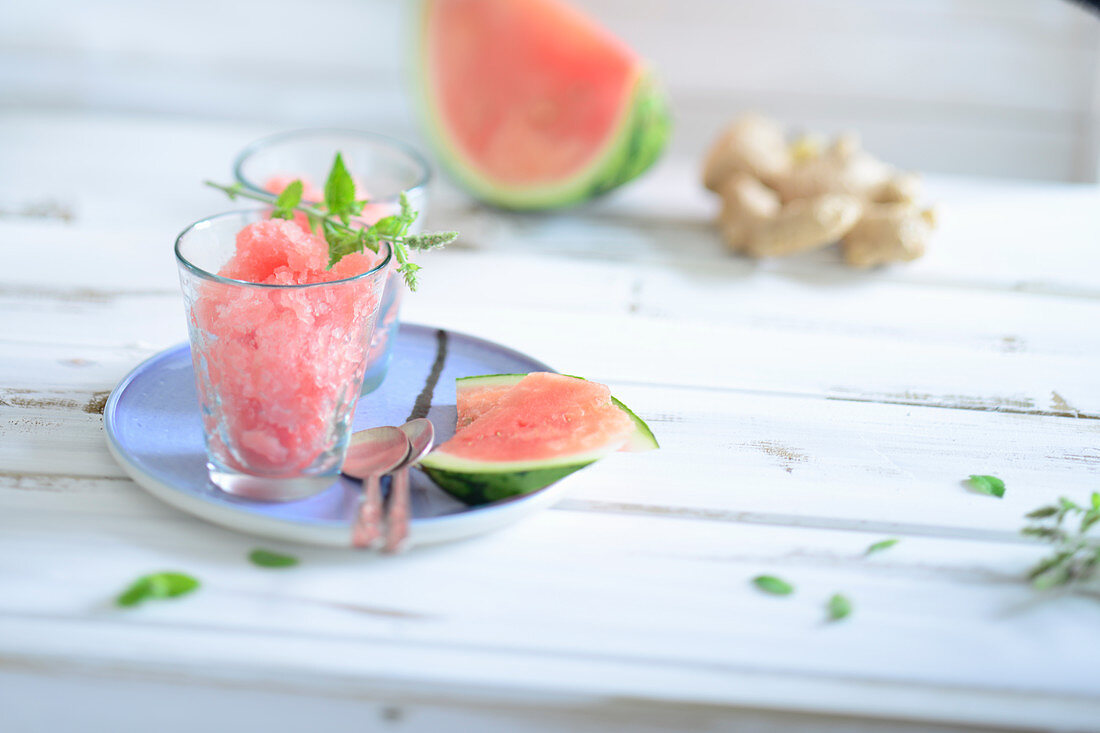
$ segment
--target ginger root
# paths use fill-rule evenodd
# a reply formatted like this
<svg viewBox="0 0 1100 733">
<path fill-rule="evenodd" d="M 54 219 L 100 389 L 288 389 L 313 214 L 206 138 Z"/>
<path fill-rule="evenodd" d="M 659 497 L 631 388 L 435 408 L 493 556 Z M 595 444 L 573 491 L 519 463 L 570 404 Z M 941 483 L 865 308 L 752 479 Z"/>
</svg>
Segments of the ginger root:
<svg viewBox="0 0 1100 733">
<path fill-rule="evenodd" d="M 777 194 L 747 174 L 737 173 L 729 179 L 720 191 L 724 203 L 720 218 L 722 232 L 730 249 L 754 257 L 783 256 L 820 247 L 835 241 L 852 227 L 859 218 L 864 204 L 857 198 L 846 194 L 829 194 L 797 200 L 783 206 Z"/>
<path fill-rule="evenodd" d="M 841 245 L 844 261 L 852 267 L 865 268 L 898 261 L 910 261 L 918 258 L 924 253 L 925 245 L 935 224 L 935 213 L 931 208 L 919 209 L 912 204 L 900 203 L 868 205 L 862 218 L 843 238 Z"/>
<path fill-rule="evenodd" d="M 755 115 L 747 115 L 734 123 L 722 133 L 712 146 L 705 160 L 703 177 L 705 186 L 712 191 L 718 192 L 727 179 L 735 173 L 747 173 L 765 182 L 785 175 L 791 164 L 790 154 L 783 130 L 771 120 Z"/>
<path fill-rule="evenodd" d="M 852 134 L 841 135 L 827 148 L 820 138 L 808 134 L 790 143 L 777 123 L 751 114 L 733 123 L 715 142 L 704 159 L 703 185 L 722 196 L 723 205 L 718 222 L 729 249 L 754 257 L 780 256 L 821 248 L 841 239 L 845 262 L 855 267 L 866 267 L 919 258 L 935 225 L 931 210 L 917 208 L 921 185 L 917 176 L 894 169 L 863 150 L 858 138 Z"/>
</svg>

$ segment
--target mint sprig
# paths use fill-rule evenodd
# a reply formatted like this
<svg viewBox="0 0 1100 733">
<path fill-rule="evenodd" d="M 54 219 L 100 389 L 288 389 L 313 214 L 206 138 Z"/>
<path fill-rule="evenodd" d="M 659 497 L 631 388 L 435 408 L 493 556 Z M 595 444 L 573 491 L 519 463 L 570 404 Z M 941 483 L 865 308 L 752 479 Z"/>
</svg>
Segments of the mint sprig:
<svg viewBox="0 0 1100 733">
<path fill-rule="evenodd" d="M 410 260 L 409 250 L 423 251 L 445 246 L 457 238 L 459 233 L 450 231 L 409 235 L 408 230 L 418 217 L 404 192 L 400 196 L 400 212 L 384 217 L 370 226 L 353 220 L 361 215 L 368 200 L 355 200 L 355 185 L 341 154 L 337 153 L 324 187 L 324 201 L 318 205 L 305 205 L 301 200 L 304 186 L 301 180 L 292 181 L 278 196 L 246 189 L 241 184 L 223 185 L 208 180 L 204 183 L 223 192 L 232 200 L 241 197 L 273 205 L 271 218 L 293 219 L 296 211 L 305 213 L 313 231 L 322 235 L 329 246 L 329 270 L 344 257 L 368 249 L 377 253 L 382 240 L 389 243 L 401 274 L 410 290 L 415 290 L 417 285 L 416 274 L 421 268 Z"/>
<path fill-rule="evenodd" d="M 1060 586 L 1074 586 L 1100 577 L 1100 538 L 1089 533 L 1100 521 L 1100 492 L 1093 492 L 1088 503 L 1083 506 L 1065 497 L 1060 497 L 1055 504 L 1040 507 L 1025 516 L 1032 521 L 1020 533 L 1051 543 L 1054 547 L 1054 552 L 1041 560 L 1030 570 L 1028 576 L 1035 588 L 1044 590 Z"/>
</svg>

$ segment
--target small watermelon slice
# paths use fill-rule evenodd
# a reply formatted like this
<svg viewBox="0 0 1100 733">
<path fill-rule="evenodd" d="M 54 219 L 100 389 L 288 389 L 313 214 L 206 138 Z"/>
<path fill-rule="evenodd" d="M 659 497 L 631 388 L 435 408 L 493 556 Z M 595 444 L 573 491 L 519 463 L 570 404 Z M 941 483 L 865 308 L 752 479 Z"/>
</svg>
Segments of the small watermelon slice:
<svg viewBox="0 0 1100 733">
<path fill-rule="evenodd" d="M 457 386 L 459 418 L 456 435 L 422 460 L 420 466 L 438 485 L 461 500 L 475 505 L 536 491 L 624 446 L 654 448 L 658 445 L 645 423 L 611 396 L 606 386 L 574 377 L 542 372 L 529 374 L 497 375 L 460 379 Z"/>
<path fill-rule="evenodd" d="M 464 186 L 484 201 L 504 208 L 541 210 L 581 202 L 610 190 L 638 176 L 660 157 L 671 128 L 666 99 L 642 61 L 631 49 L 583 13 L 559 0 L 423 0 L 421 70 L 423 104 L 430 138 L 445 165 Z"/>
</svg>

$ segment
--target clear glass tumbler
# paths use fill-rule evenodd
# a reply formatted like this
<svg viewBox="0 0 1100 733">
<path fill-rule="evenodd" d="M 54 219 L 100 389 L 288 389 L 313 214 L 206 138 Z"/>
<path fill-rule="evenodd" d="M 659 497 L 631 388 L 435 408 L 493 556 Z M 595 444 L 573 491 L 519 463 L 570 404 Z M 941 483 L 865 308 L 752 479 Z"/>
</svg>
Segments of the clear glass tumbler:
<svg viewBox="0 0 1100 733">
<path fill-rule="evenodd" d="M 244 226 L 266 217 L 264 210 L 224 213 L 197 222 L 178 235 L 175 250 L 184 298 L 207 452 L 210 478 L 223 491 L 250 498 L 279 501 L 303 498 L 328 487 L 337 477 L 347 448 L 355 406 L 360 395 L 367 359 L 365 347 L 374 331 L 392 258 L 388 245 L 382 244 L 377 263 L 371 270 L 343 280 L 299 285 L 259 284 L 225 278 L 216 274 L 236 251 L 236 236 Z"/>
<path fill-rule="evenodd" d="M 247 146 L 233 163 L 236 180 L 248 189 L 276 193 L 297 177 L 307 183 L 305 201 L 315 203 L 322 197 L 323 185 L 336 153 L 340 152 L 357 186 L 357 195 L 370 201 L 362 217 L 368 224 L 399 210 L 399 194 L 406 193 L 413 208 L 421 213 L 411 231 L 419 233 L 428 208 L 428 186 L 432 173 L 426 159 L 409 145 L 388 137 L 363 131 L 336 129 L 304 129 L 263 138 Z M 368 347 L 364 394 L 378 387 L 385 378 L 391 358 L 391 347 L 398 331 L 400 302 L 404 287 L 402 279 L 390 268 L 377 326 Z"/>
</svg>

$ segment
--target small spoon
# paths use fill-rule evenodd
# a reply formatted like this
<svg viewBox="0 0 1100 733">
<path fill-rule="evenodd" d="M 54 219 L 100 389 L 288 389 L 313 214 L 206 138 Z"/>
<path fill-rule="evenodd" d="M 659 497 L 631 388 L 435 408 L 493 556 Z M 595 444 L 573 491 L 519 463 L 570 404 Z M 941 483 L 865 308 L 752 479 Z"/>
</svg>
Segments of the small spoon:
<svg viewBox="0 0 1100 733">
<path fill-rule="evenodd" d="M 359 548 L 369 548 L 381 538 L 382 501 L 380 483 L 381 476 L 396 469 L 404 462 L 410 451 L 410 443 L 404 432 L 397 427 L 385 426 L 356 432 L 352 435 L 342 470 L 347 475 L 364 480 L 364 493 L 357 510 L 352 530 L 352 546 Z"/>
<path fill-rule="evenodd" d="M 387 534 L 384 548 L 386 552 L 394 553 L 401 550 L 407 538 L 410 518 L 409 475 L 410 467 L 417 462 L 432 448 L 434 441 L 434 427 L 427 418 L 418 418 L 407 422 L 399 428 L 407 437 L 410 447 L 409 453 L 397 468 L 393 478 L 387 516 Z"/>
</svg>

